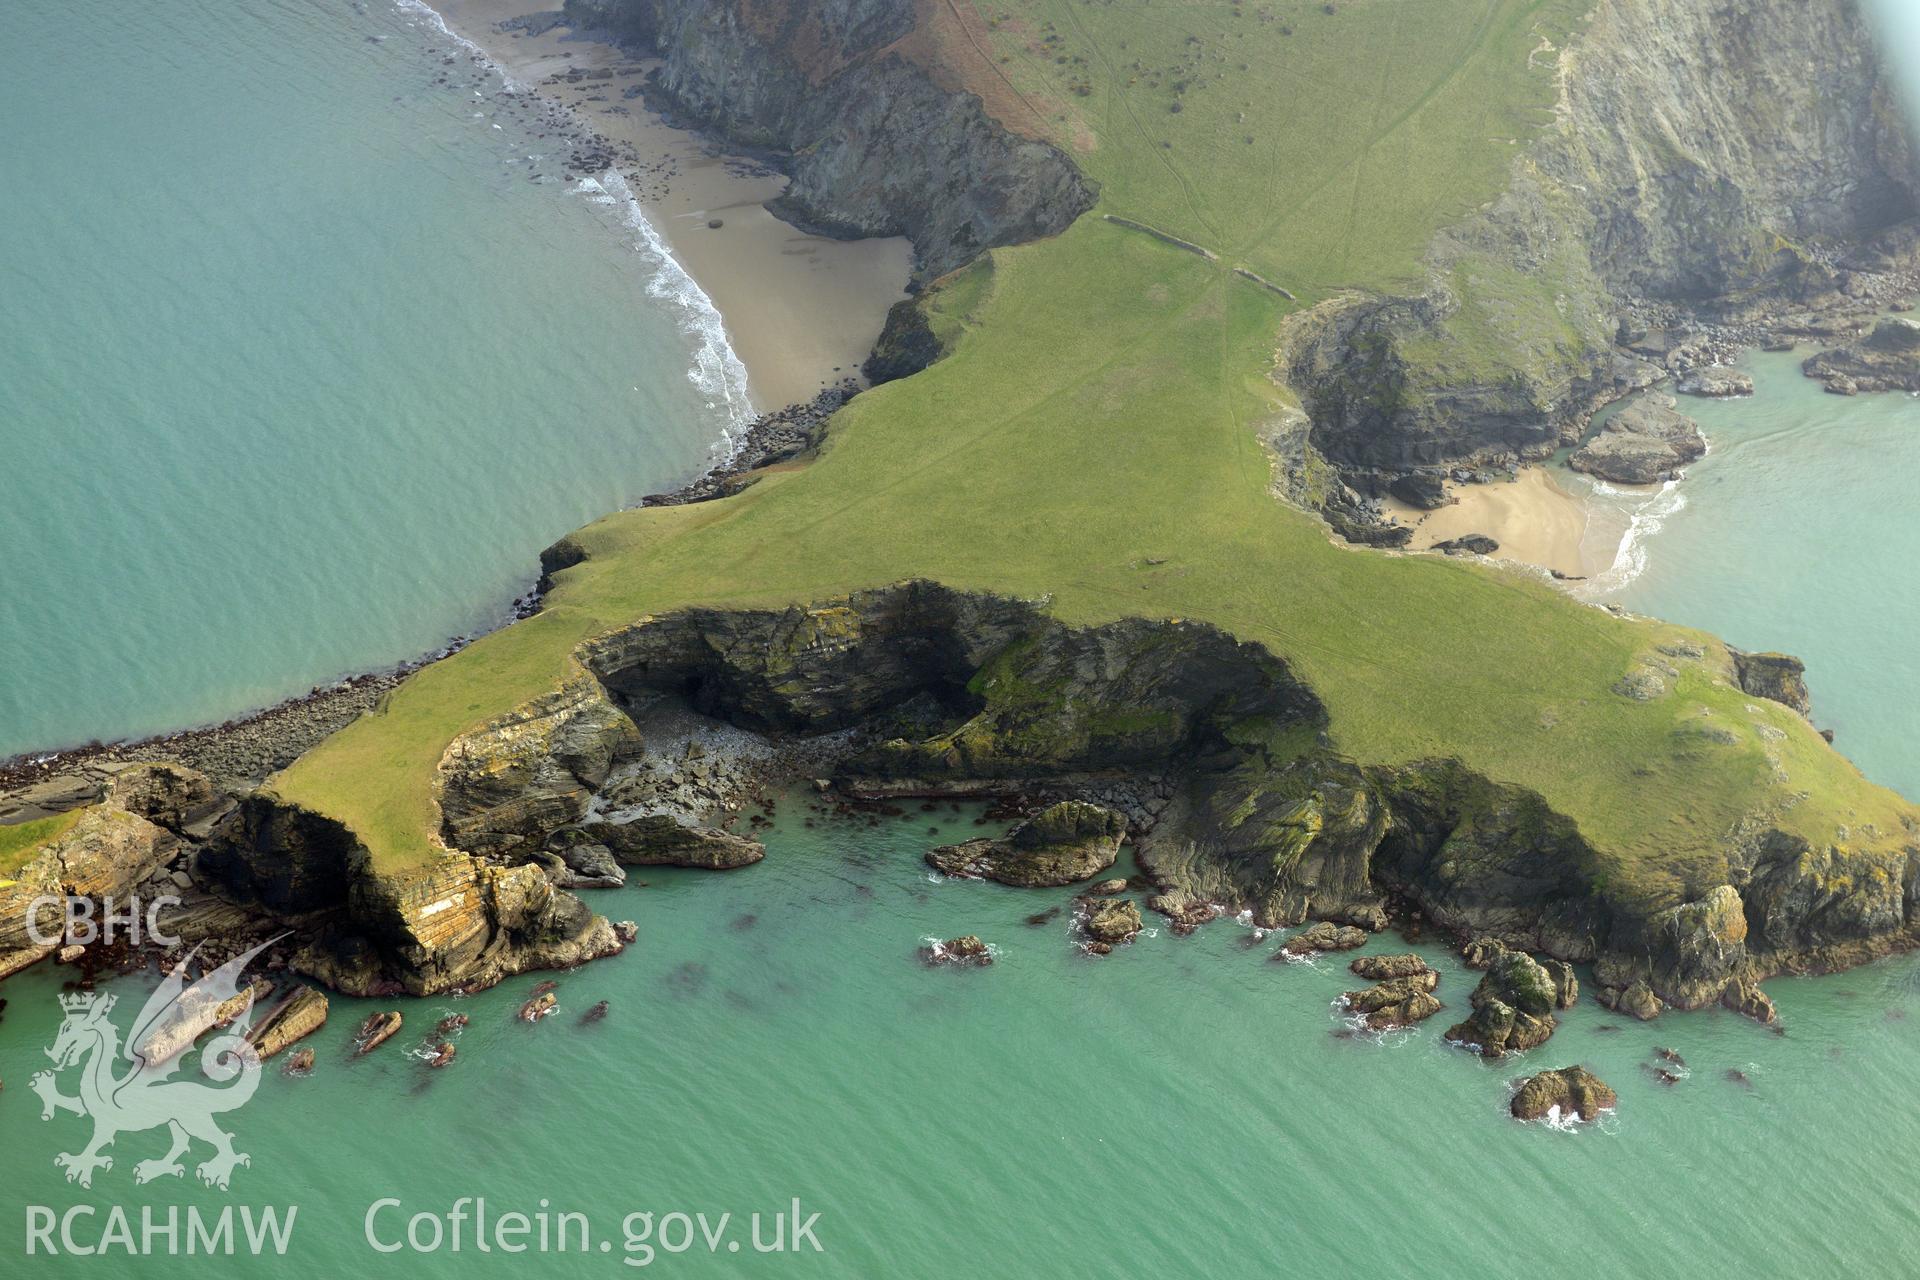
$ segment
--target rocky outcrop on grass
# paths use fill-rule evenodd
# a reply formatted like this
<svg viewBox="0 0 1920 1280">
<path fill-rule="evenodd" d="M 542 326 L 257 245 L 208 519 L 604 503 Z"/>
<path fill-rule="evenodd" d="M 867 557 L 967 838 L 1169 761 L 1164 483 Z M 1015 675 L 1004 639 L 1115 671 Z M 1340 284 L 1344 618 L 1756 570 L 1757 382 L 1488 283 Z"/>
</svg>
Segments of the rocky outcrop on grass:
<svg viewBox="0 0 1920 1280">
<path fill-rule="evenodd" d="M 1804 716 L 1811 714 L 1811 697 L 1805 681 L 1805 667 L 1802 661 L 1790 655 L 1772 652 L 1752 653 L 1730 650 L 1739 686 L 1749 694 L 1786 705 Z"/>
</svg>

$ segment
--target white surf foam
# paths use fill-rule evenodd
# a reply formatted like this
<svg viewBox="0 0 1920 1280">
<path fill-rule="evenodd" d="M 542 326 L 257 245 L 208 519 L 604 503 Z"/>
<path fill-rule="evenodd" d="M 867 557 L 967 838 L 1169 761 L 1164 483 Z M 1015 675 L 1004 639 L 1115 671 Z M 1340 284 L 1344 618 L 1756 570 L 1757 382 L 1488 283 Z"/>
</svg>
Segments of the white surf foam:
<svg viewBox="0 0 1920 1280">
<path fill-rule="evenodd" d="M 1628 521 L 1611 565 L 1587 584 L 1584 594 L 1597 597 L 1611 595 L 1622 590 L 1642 574 L 1648 565 L 1649 541 L 1661 531 L 1669 520 L 1686 506 L 1687 498 L 1679 490 L 1679 481 L 1669 480 L 1654 492 L 1624 490 L 1600 481 L 1593 481 L 1591 491 L 1594 497 L 1626 513 Z"/>
<path fill-rule="evenodd" d="M 395 8 L 461 49 L 475 62 L 499 77 L 505 87 L 514 93 L 530 92 L 529 87 L 515 79 L 477 44 L 451 28 L 440 13 L 421 0 L 393 0 Z"/>
<path fill-rule="evenodd" d="M 723 438 L 715 450 L 717 463 L 729 460 L 755 416 L 748 394 L 748 372 L 731 344 L 722 315 L 709 297 L 672 254 L 623 176 L 610 168 L 597 176 L 581 178 L 574 189 L 594 202 L 613 206 L 638 238 L 635 246 L 655 268 L 647 289 L 650 296 L 669 304 L 682 330 L 694 341 L 694 357 L 688 376 L 710 407 L 724 419 Z"/>
</svg>

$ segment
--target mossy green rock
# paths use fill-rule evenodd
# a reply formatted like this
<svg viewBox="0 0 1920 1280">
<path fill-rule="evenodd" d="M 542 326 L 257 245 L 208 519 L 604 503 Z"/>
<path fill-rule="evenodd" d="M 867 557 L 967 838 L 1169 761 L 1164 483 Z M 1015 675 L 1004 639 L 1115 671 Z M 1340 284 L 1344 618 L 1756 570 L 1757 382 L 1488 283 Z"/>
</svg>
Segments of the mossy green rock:
<svg viewBox="0 0 1920 1280">
<path fill-rule="evenodd" d="M 926 854 L 926 861 L 945 875 L 988 879 L 1020 887 L 1055 887 L 1085 880 L 1112 866 L 1126 833 L 1126 820 L 1118 813 L 1081 801 L 1063 801 L 1050 806 L 1014 827 L 1004 838 L 974 840 L 934 849 Z"/>
</svg>

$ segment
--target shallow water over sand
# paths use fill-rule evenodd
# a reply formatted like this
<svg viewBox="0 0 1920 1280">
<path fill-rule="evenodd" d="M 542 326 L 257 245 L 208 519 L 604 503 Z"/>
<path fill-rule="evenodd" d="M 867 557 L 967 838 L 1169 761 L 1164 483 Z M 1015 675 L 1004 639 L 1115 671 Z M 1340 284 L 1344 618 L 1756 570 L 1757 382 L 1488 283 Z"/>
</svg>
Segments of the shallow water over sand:
<svg viewBox="0 0 1920 1280">
<path fill-rule="evenodd" d="M 537 550 L 566 530 L 695 474 L 746 401 L 718 328 L 619 202 L 574 190 L 558 172 L 558 148 L 499 99 L 500 77 L 481 69 L 419 8 L 294 0 L 243 7 L 193 0 L 106 7 L 22 0 L 0 7 L 0 70 L 9 109 L 0 320 L 0 541 L 7 549 L 0 602 L 0 755 L 216 720 L 356 670 L 391 664 L 494 621 L 535 575 Z"/>
</svg>

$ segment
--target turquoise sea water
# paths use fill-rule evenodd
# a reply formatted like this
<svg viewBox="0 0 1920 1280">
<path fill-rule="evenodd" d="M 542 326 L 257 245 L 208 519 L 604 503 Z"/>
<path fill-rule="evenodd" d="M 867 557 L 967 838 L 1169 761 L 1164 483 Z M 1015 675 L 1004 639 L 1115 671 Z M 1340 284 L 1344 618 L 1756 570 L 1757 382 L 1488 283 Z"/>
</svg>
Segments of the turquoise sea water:
<svg viewBox="0 0 1920 1280">
<path fill-rule="evenodd" d="M 1378 1275 L 1783 1277 L 1908 1274 L 1920 1236 L 1911 1179 L 1920 1126 L 1908 1105 L 1920 1059 L 1920 967 L 1905 958 L 1828 979 L 1770 982 L 1787 1034 L 1715 1010 L 1640 1026 L 1583 1002 L 1543 1050 L 1494 1066 L 1440 1043 L 1475 979 L 1431 945 L 1448 1009 L 1420 1031 L 1351 1035 L 1331 1002 L 1354 982 L 1340 962 L 1274 963 L 1278 941 L 1225 923 L 1176 939 L 1155 918 L 1137 944 L 1098 960 L 1076 950 L 1067 918 L 1024 922 L 1069 895 L 931 878 L 922 851 L 984 829 L 951 808 L 868 823 L 814 815 L 788 798 L 760 865 L 726 875 L 658 870 L 588 900 L 641 930 L 627 954 L 559 977 L 561 1012 L 534 1027 L 513 1019 L 534 978 L 461 1000 L 406 1002 L 407 1030 L 366 1060 L 346 1060 L 348 1034 L 375 1003 L 337 999 L 309 1080 L 268 1072 L 254 1101 L 223 1120 L 251 1159 L 225 1194 L 173 1179 L 136 1187 L 131 1166 L 164 1150 L 159 1131 L 123 1135 L 91 1190 L 66 1184 L 52 1160 L 87 1140 L 82 1119 L 43 1121 L 29 1083 L 59 1025 L 62 970 L 44 966 L 6 983 L 0 1033 L 0 1275 L 255 1276 L 270 1264 L 224 1257 L 24 1256 L 32 1205 L 75 1218 L 78 1243 L 99 1243 L 115 1205 L 130 1213 L 298 1206 L 282 1276 L 613 1276 L 644 1268 L 704 1276 Z M 0 751 L 220 715 L 481 624 L 521 584 L 544 540 L 698 466 L 727 409 L 684 375 L 698 349 L 619 208 L 526 180 L 532 139 L 499 136 L 469 87 L 434 86 L 446 39 L 383 4 L 64 6 L 17 0 L 0 8 L 0 62 L 10 119 L 0 277 L 29 305 L 0 308 L 0 531 L 10 552 L 0 608 Z M 1874 776 L 1918 794 L 1909 511 L 1915 404 L 1901 397 L 1832 401 L 1781 362 L 1756 358 L 1761 398 L 1694 406 L 1715 442 L 1640 545 L 1646 562 L 1619 600 L 1808 658 L 1820 720 Z M 379 1244 L 403 1240 L 408 1216 L 484 1197 L 488 1215 L 588 1214 L 588 1249 L 527 1255 L 375 1250 L 367 1209 L 391 1196 L 373 1222 Z M 1511 1078 L 1579 1060 L 1619 1089 L 1617 1116 L 1574 1133 L 1512 1123 L 1504 1112 Z M 932 970 L 914 958 L 921 941 L 964 931 L 997 945 L 989 970 Z M 798 1199 L 824 1251 L 758 1255 L 750 1232 Z M 410 1056 L 439 1016 L 457 1007 L 472 1018 L 444 1072 Z M 686 1253 L 674 1214 L 732 1215 L 710 1253 L 696 1226 Z M 1672 1087 L 1649 1074 L 1656 1046 L 1677 1049 L 1691 1070 Z"/>
<path fill-rule="evenodd" d="M 1660 494 L 1614 492 L 1601 498 L 1640 518 L 1639 540 L 1629 558 L 1636 572 L 1622 588 L 1598 594 L 1634 610 L 1707 629 L 1748 650 L 1785 650 L 1806 660 L 1818 725 L 1836 730 L 1836 744 L 1877 781 L 1920 797 L 1920 652 L 1912 640 L 1920 619 L 1920 524 L 1916 524 L 1910 478 L 1920 464 L 1920 400 L 1902 394 L 1836 398 L 1798 372 L 1811 347 L 1797 354 L 1751 354 L 1742 365 L 1756 380 L 1755 397 L 1721 401 L 1682 398 L 1681 408 L 1700 422 L 1711 448 L 1679 484 Z"/>
<path fill-rule="evenodd" d="M 51 1161 L 85 1142 L 88 1125 L 67 1114 L 43 1123 L 27 1083 L 56 1031 L 59 970 L 43 967 L 9 983 L 0 1037 L 0 1150 L 7 1152 L 0 1257 L 22 1256 L 26 1206 L 156 1206 L 299 1206 L 285 1274 L 613 1276 L 627 1272 L 623 1224 L 631 1212 L 733 1214 L 742 1252 L 659 1254 L 648 1270 L 703 1276 L 1429 1275 L 1746 1277 L 1905 1273 L 1920 1224 L 1908 1182 L 1920 1125 L 1906 1105 L 1920 1048 L 1920 993 L 1904 960 L 1829 979 L 1771 982 L 1788 1034 L 1715 1010 L 1641 1026 L 1582 1002 L 1544 1050 L 1494 1066 L 1439 1042 L 1477 978 L 1432 946 L 1447 1009 L 1417 1033 L 1350 1036 L 1330 1002 L 1355 983 L 1340 961 L 1273 962 L 1277 941 L 1222 922 L 1180 939 L 1159 927 L 1105 959 L 1078 952 L 1065 914 L 1037 928 L 1024 919 L 1069 895 L 929 878 L 924 848 L 979 831 L 967 813 L 913 811 L 878 827 L 811 816 L 786 800 L 763 863 L 735 873 L 647 872 L 645 884 L 590 895 L 596 909 L 640 923 L 627 954 L 559 976 L 560 1012 L 536 1026 L 514 1020 L 533 977 L 469 998 L 405 1003 L 406 1029 L 366 1060 L 346 1061 L 349 1033 L 373 1003 L 337 1000 L 309 1080 L 285 1079 L 271 1063 L 257 1098 L 225 1121 L 251 1159 L 225 1195 L 169 1180 L 136 1188 L 127 1169 L 164 1149 L 162 1133 L 125 1134 L 91 1192 L 69 1187 Z M 400 1242 L 410 1216 L 484 1196 L 491 1214 L 578 1211 L 593 1225 L 588 1250 L 528 1257 L 452 1252 L 379 1254 L 366 1240 L 368 1207 L 391 1196 L 402 1204 L 375 1212 L 375 1240 Z M 1620 1091 L 1617 1117 L 1575 1133 L 1513 1123 L 1504 1112 L 1511 1077 L 1575 1060 L 1587 1063 Z M 824 1252 L 753 1254 L 748 1221 L 799 1198 Z M 913 954 L 924 938 L 976 931 L 1000 950 L 990 969 L 927 969 Z M 452 1066 L 436 1072 L 409 1055 L 438 1018 L 456 1007 L 471 1016 Z M 135 1275 L 254 1275 L 250 1259 L 149 1258 Z M 39 1256 L 26 1275 L 94 1275 L 103 1260 Z M 1649 1074 L 1656 1045 L 1678 1050 L 1692 1074 L 1670 1087 Z M 604 998 L 610 1016 L 583 1026 L 579 1015 Z"/>
<path fill-rule="evenodd" d="M 0 451 L 0 755 L 220 719 L 357 670 L 389 665 L 496 620 L 537 571 L 537 550 L 562 532 L 696 473 L 728 422 L 744 411 L 743 379 L 683 286 L 618 204 L 575 191 L 557 177 L 553 145 L 499 105 L 500 78 L 477 71 L 425 12 L 381 0 L 160 0 L 139 4 L 13 0 L 0 7 L 0 88 L 8 108 L 0 164 Z M 688 378 L 697 356 L 709 366 L 704 388 Z"/>
</svg>

